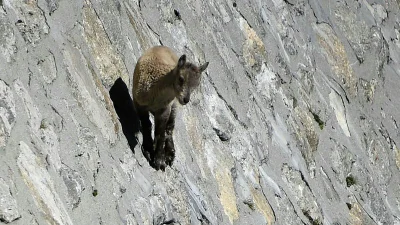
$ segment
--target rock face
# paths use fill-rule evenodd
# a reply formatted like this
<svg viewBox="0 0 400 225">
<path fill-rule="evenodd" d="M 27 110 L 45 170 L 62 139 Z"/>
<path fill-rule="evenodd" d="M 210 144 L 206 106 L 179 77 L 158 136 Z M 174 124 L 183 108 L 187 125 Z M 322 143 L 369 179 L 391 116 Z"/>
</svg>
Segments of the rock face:
<svg viewBox="0 0 400 225">
<path fill-rule="evenodd" d="M 9 223 L 19 218 L 20 216 L 17 206 L 16 201 L 11 194 L 9 187 L 6 182 L 2 179 L 0 179 L 0 221 L 4 223 Z"/>
<path fill-rule="evenodd" d="M 130 1 L 2 0 L 0 7 L 0 224 L 155 224 L 227 225 L 232 224 L 400 224 L 400 96 L 398 89 L 400 82 L 400 1 L 309 0 L 239 1 Z M 160 44 L 169 46 L 196 64 L 210 62 L 200 86 L 187 106 L 179 107 L 174 135 L 176 155 L 175 163 L 164 172 L 153 170 L 141 153 L 141 136 L 130 98 L 132 76 L 136 61 L 147 48 Z"/>
</svg>

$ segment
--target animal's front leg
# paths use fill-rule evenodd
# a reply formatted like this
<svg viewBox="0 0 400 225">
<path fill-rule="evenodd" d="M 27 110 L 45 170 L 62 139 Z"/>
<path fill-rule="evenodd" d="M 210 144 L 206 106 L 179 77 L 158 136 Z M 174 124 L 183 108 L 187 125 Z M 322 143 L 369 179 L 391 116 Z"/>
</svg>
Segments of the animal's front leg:
<svg viewBox="0 0 400 225">
<path fill-rule="evenodd" d="M 139 117 L 141 124 L 140 130 L 141 130 L 143 138 L 142 151 L 142 152 L 144 156 L 148 161 L 150 164 L 152 161 L 154 156 L 153 141 L 151 131 L 152 133 L 152 126 L 151 122 L 149 118 L 149 113 L 148 111 L 141 108 L 138 104 L 134 104 L 135 108 L 136 111 Z"/>
<path fill-rule="evenodd" d="M 164 142 L 165 144 L 165 131 L 167 122 L 171 111 L 170 107 L 168 107 L 164 109 L 159 111 L 154 114 L 155 120 L 155 150 L 154 165 L 156 170 L 160 169 L 164 171 L 166 166 L 165 157 Z"/>
<path fill-rule="evenodd" d="M 166 129 L 166 137 L 164 151 L 165 149 L 166 160 L 166 164 L 170 166 L 172 166 L 175 156 L 175 150 L 173 138 L 173 131 L 175 126 L 176 108 L 176 103 L 173 103 L 172 107 L 171 105 L 171 110 L 170 115 L 167 122 Z"/>
</svg>

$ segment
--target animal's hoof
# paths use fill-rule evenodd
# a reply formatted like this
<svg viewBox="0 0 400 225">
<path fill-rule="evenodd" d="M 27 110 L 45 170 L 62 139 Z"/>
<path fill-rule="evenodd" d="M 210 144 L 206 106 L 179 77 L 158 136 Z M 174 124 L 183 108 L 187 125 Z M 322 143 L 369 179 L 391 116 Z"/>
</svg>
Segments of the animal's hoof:
<svg viewBox="0 0 400 225">
<path fill-rule="evenodd" d="M 166 160 L 165 160 L 167 165 L 170 166 L 172 166 L 172 164 L 175 158 L 175 150 L 174 145 L 172 139 L 168 139 L 165 143 L 165 148 Z"/>
<path fill-rule="evenodd" d="M 172 166 L 175 156 L 174 154 L 172 155 L 168 155 L 166 158 L 166 163 L 168 166 Z"/>
<path fill-rule="evenodd" d="M 162 169 L 160 170 L 165 171 L 166 165 L 165 161 L 161 160 L 155 160 L 154 165 L 154 166 L 156 170 L 159 170 Z"/>
<path fill-rule="evenodd" d="M 149 162 L 151 162 L 153 159 L 154 150 L 153 149 L 153 144 L 150 142 L 144 142 L 142 146 L 142 152 L 144 156 L 147 160 Z"/>
<path fill-rule="evenodd" d="M 154 160 L 154 167 L 156 170 L 160 170 L 165 171 L 166 165 L 165 157 L 165 153 L 163 152 L 157 152 L 159 153 L 155 155 Z"/>
</svg>

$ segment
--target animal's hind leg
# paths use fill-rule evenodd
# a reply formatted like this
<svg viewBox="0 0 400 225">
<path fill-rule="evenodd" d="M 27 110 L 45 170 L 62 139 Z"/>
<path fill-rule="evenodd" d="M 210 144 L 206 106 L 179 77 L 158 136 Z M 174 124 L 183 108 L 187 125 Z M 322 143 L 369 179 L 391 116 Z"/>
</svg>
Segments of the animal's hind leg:
<svg viewBox="0 0 400 225">
<path fill-rule="evenodd" d="M 144 157 L 149 161 L 147 162 L 151 163 L 154 156 L 153 141 L 152 135 L 151 134 L 152 130 L 152 126 L 151 122 L 149 118 L 149 113 L 148 111 L 141 108 L 138 104 L 134 104 L 141 123 L 141 130 L 143 138 L 142 150 Z"/>
<path fill-rule="evenodd" d="M 166 160 L 166 164 L 170 166 L 172 166 L 175 156 L 175 150 L 173 138 L 173 131 L 175 126 L 176 108 L 176 103 L 172 103 L 174 104 L 171 107 L 171 112 L 167 122 L 166 129 L 166 137 L 164 151 L 165 149 Z"/>
<path fill-rule="evenodd" d="M 166 165 L 165 158 L 165 152 L 164 148 L 165 138 L 166 137 L 165 133 L 167 122 L 169 118 L 171 110 L 170 106 L 169 106 L 164 109 L 160 110 L 154 114 L 155 116 L 155 150 L 154 163 L 155 169 L 158 169 L 165 170 Z"/>
</svg>

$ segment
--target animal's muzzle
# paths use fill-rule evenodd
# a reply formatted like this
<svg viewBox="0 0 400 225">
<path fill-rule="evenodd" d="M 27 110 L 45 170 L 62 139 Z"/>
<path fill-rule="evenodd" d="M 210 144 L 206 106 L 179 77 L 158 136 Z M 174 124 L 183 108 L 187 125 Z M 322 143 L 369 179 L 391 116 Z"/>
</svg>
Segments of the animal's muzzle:
<svg viewBox="0 0 400 225">
<path fill-rule="evenodd" d="M 189 97 L 184 97 L 183 100 L 184 105 L 188 103 L 190 99 Z"/>
</svg>

